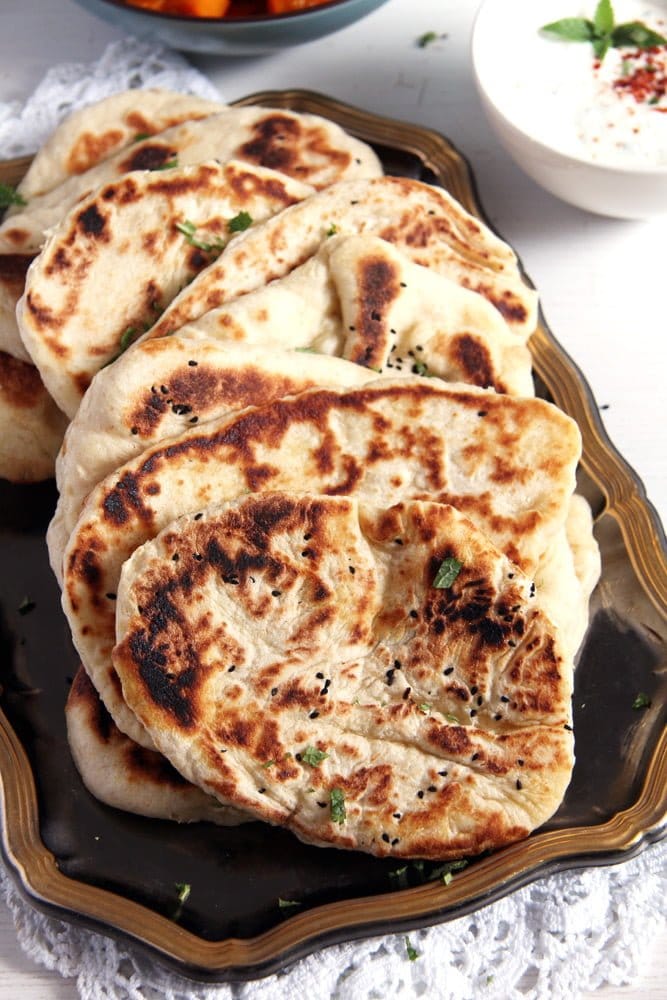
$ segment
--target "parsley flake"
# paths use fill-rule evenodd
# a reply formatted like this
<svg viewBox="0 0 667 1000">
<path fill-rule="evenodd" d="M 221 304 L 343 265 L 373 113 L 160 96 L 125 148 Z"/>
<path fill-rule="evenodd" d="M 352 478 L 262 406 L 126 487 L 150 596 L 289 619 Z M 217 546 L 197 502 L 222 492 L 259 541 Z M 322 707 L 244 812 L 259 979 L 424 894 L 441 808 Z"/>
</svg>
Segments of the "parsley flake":
<svg viewBox="0 0 667 1000">
<path fill-rule="evenodd" d="M 276 764 L 276 760 L 272 759 L 271 760 L 264 762 L 261 766 L 262 769 L 266 769 Z"/>
<path fill-rule="evenodd" d="M 332 822 L 340 824 L 344 823 L 346 819 L 345 797 L 343 791 L 338 788 L 332 788 L 330 792 L 330 800 L 331 818 Z"/>
<path fill-rule="evenodd" d="M 189 220 L 175 222 L 175 228 L 184 235 L 188 244 L 207 253 L 215 252 L 219 253 L 223 249 L 224 245 L 221 240 L 216 239 L 212 242 L 206 242 L 199 239 L 195 236 L 197 226 Z"/>
<path fill-rule="evenodd" d="M 146 132 L 139 132 L 134 137 L 133 142 L 136 143 L 143 141 L 151 137 L 151 134 Z"/>
<path fill-rule="evenodd" d="M 278 899 L 278 907 L 282 910 L 288 910 L 302 905 L 300 901 L 290 900 L 284 899 L 280 897 Z"/>
<path fill-rule="evenodd" d="M 416 43 L 419 48 L 425 48 L 437 40 L 438 35 L 435 31 L 431 30 L 426 32 L 425 32 L 417 38 Z"/>
<path fill-rule="evenodd" d="M 651 698 L 644 692 L 641 692 L 636 695 L 632 704 L 632 708 L 636 710 L 647 708 L 651 706 L 652 702 Z"/>
<path fill-rule="evenodd" d="M 13 186 L 4 183 L 0 183 L 0 209 L 4 209 L 12 205 L 22 206 L 27 204 L 26 200 L 16 190 Z"/>
<path fill-rule="evenodd" d="M 310 746 L 308 746 L 301 754 L 302 761 L 313 767 L 318 767 L 329 755 L 327 753 Z"/>
<path fill-rule="evenodd" d="M 241 211 L 228 222 L 228 230 L 232 233 L 243 231 L 250 227 L 253 221 L 251 215 L 245 211 Z"/>
<path fill-rule="evenodd" d="M 420 703 L 418 706 L 419 710 L 424 714 L 428 715 L 430 713 L 431 709 L 431 705 L 427 703 Z"/>
<path fill-rule="evenodd" d="M 150 169 L 157 171 L 162 171 L 178 167 L 178 160 L 175 156 L 174 158 Z"/>
<path fill-rule="evenodd" d="M 329 227 L 326 233 L 326 237 L 330 237 L 336 234 L 338 231 L 337 227 L 335 223 L 332 223 Z"/>
<path fill-rule="evenodd" d="M 458 576 L 463 564 L 454 557 L 448 557 L 443 560 L 434 578 L 432 586 L 439 589 L 450 588 Z"/>
<path fill-rule="evenodd" d="M 407 956 L 410 961 L 415 961 L 419 957 L 419 953 L 417 951 L 412 945 L 408 937 L 405 937 L 405 944 L 406 948 Z"/>
<path fill-rule="evenodd" d="M 178 901 L 181 905 L 185 903 L 189 897 L 191 892 L 191 885 L 187 883 L 175 883 L 175 887 L 177 891 L 178 895 Z"/>
</svg>

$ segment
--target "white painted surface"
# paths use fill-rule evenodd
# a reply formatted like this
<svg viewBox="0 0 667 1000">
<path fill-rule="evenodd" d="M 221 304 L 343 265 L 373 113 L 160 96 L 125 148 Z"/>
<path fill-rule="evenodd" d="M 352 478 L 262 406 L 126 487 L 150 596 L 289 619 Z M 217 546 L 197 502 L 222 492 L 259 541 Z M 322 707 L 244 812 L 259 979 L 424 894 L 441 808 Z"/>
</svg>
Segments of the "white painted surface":
<svg viewBox="0 0 667 1000">
<path fill-rule="evenodd" d="M 494 227 L 515 247 L 541 293 L 545 314 L 556 336 L 585 373 L 599 403 L 607 406 L 602 415 L 613 442 L 644 480 L 649 496 L 664 518 L 667 511 L 667 428 L 665 273 L 666 222 L 623 222 L 590 215 L 554 199 L 525 177 L 502 150 L 487 126 L 473 85 L 469 57 L 469 36 L 476 3 L 451 0 L 391 0 L 384 7 L 358 24 L 325 39 L 269 57 L 239 60 L 202 57 L 197 60 L 228 100 L 263 89 L 309 88 L 358 105 L 370 111 L 423 124 L 447 134 L 472 161 L 482 201 Z M 119 32 L 79 10 L 70 0 L 3 0 L 0 9 L 0 100 L 23 100 L 50 65 L 64 60 L 87 61 L 96 58 Z M 63 1000 L 76 997 L 75 985 L 36 968 L 20 952 L 8 914 L 0 905 L 0 1000 Z M 596 1000 L 664 1000 L 667 995 L 667 932 L 663 929 L 655 948 L 653 963 L 641 980 L 627 989 L 603 988 L 594 994 Z M 429 30 L 448 34 L 427 48 L 417 48 L 415 38 Z"/>
</svg>

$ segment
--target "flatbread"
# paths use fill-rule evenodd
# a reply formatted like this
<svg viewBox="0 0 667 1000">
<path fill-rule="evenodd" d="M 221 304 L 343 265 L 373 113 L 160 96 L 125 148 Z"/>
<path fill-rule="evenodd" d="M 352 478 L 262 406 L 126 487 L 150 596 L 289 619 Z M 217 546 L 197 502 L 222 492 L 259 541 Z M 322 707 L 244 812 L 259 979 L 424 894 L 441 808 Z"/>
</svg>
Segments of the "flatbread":
<svg viewBox="0 0 667 1000">
<path fill-rule="evenodd" d="M 181 774 L 227 804 L 289 829 L 305 842 L 386 856 L 442 859 L 494 849 L 524 837 L 552 815 L 563 798 L 574 765 L 570 705 L 573 666 L 560 649 L 558 634 L 540 608 L 532 583 L 465 517 L 449 506 L 414 501 L 376 509 L 348 497 L 298 496 L 280 493 L 250 496 L 171 523 L 158 538 L 137 550 L 123 569 L 118 595 L 118 643 L 112 654 L 128 703 Z M 442 589 L 433 586 L 443 560 L 458 565 L 457 577 Z"/>
<path fill-rule="evenodd" d="M 531 356 L 525 344 L 512 334 L 500 313 L 482 296 L 429 269 L 414 263 L 390 243 L 370 235 L 333 236 L 325 241 L 316 254 L 286 276 L 211 311 L 178 331 L 184 337 L 216 337 L 225 341 L 262 343 L 268 346 L 304 348 L 336 355 L 389 375 L 408 372 L 486 387 L 518 395 L 532 395 Z"/>
<path fill-rule="evenodd" d="M 258 405 L 317 386 L 356 386 L 377 378 L 376 373 L 342 359 L 295 351 L 268 350 L 263 346 L 227 344 L 213 340 L 194 341 L 176 335 L 135 345 L 113 364 L 96 375 L 67 431 L 56 465 L 56 480 L 61 495 L 47 536 L 51 562 L 58 581 L 62 582 L 62 555 L 88 492 L 109 473 L 140 455 L 148 447 L 191 428 L 232 414 L 252 405 Z"/>
<path fill-rule="evenodd" d="M 330 235 L 372 234 L 393 244 L 415 263 L 423 265 L 484 296 L 500 311 L 512 331 L 525 342 L 535 328 L 537 317 L 537 293 L 524 282 L 514 251 L 442 189 L 406 178 L 386 177 L 342 182 L 293 207 L 268 222 L 249 231 L 233 242 L 211 267 L 178 295 L 147 336 L 164 336 L 233 299 L 285 275 L 317 253 Z"/>
<path fill-rule="evenodd" d="M 0 350 L 0 477 L 16 483 L 31 483 L 50 478 L 54 471 L 55 458 L 61 443 L 67 422 L 66 418 L 57 408 L 46 391 L 35 367 Z"/>
<path fill-rule="evenodd" d="M 7 353 L 20 360 L 30 362 L 30 357 L 21 339 L 16 318 L 16 306 L 23 292 L 26 273 L 33 258 L 16 255 L 0 255 L 0 350 Z"/>
<path fill-rule="evenodd" d="M 219 112 L 225 107 L 222 103 L 161 89 L 134 89 L 115 94 L 72 113 L 54 131 L 37 152 L 17 190 L 26 200 L 51 190 L 71 177 L 82 173 L 126 147 L 135 143 L 138 136 L 146 137 L 163 131 L 184 121 L 200 119 Z"/>
<path fill-rule="evenodd" d="M 59 407 L 72 418 L 94 374 L 119 353 L 125 335 L 138 336 L 196 273 L 210 264 L 213 255 L 200 247 L 231 239 L 230 224 L 244 212 L 256 223 L 312 193 L 313 188 L 273 171 L 232 160 L 224 164 L 210 162 L 165 172 L 138 172 L 128 174 L 83 201 L 56 228 L 28 272 L 24 294 L 16 311 L 23 342 Z M 197 221 L 197 244 L 178 228 Z M 100 308 L 100 302 L 113 303 L 113 308 Z"/>
<path fill-rule="evenodd" d="M 113 643 L 115 601 L 121 566 L 139 544 L 156 535 L 172 518 L 251 491 L 299 490 L 340 495 L 354 494 L 372 503 L 424 497 L 450 503 L 469 516 L 505 554 L 531 575 L 565 520 L 581 446 L 577 425 L 556 407 L 538 398 L 519 399 L 469 387 L 436 385 L 434 380 L 407 378 L 400 381 L 381 380 L 353 390 L 312 390 L 260 407 L 251 407 L 232 419 L 213 422 L 150 449 L 112 474 L 89 495 L 63 559 L 63 605 L 80 658 L 119 728 L 141 743 L 147 738 L 123 702 L 109 657 Z"/>
<path fill-rule="evenodd" d="M 82 199 L 89 196 L 101 186 L 117 181 L 122 175 L 139 170 L 163 170 L 174 165 L 182 167 L 214 159 L 223 162 L 233 159 L 276 170 L 319 189 L 342 179 L 360 177 L 375 177 L 383 174 L 380 162 L 369 146 L 350 136 L 332 122 L 314 115 L 252 106 L 243 108 L 229 108 L 199 121 L 186 121 L 119 152 L 81 174 L 71 177 L 53 189 L 34 197 L 0 225 L 0 253 L 30 253 L 39 249 L 47 232 Z"/>
<path fill-rule="evenodd" d="M 137 745 L 119 731 L 106 711 L 83 668 L 79 668 L 72 684 L 65 708 L 68 741 L 75 764 L 87 789 L 98 799 L 108 805 L 145 816 L 187 823 L 205 820 L 224 826 L 237 825 L 250 819 L 249 815 L 225 806 L 184 779 L 162 755 Z"/>
</svg>

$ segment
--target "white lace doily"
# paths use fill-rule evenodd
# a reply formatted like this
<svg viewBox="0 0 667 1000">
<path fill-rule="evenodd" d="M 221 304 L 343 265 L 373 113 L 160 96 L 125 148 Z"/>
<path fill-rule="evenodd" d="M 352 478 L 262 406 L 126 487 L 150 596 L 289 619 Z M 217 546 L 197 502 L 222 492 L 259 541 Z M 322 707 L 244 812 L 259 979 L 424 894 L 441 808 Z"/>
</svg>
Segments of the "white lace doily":
<svg viewBox="0 0 667 1000">
<path fill-rule="evenodd" d="M 573 1000 L 580 991 L 594 989 L 604 983 L 625 984 L 637 977 L 655 936 L 667 918 L 667 847 L 663 844 L 620 866 L 564 873 L 540 881 L 468 917 L 407 935 L 418 957 L 410 960 L 404 933 L 328 948 L 298 962 L 285 972 L 247 985 L 197 986 L 124 949 L 110 939 L 45 917 L 24 902 L 5 873 L 0 868 L 0 888 L 13 914 L 21 947 L 34 960 L 66 977 L 75 977 L 81 1000 L 240 1000 L 383 1000 L 390 996 L 400 1000 Z M 220 101 L 218 90 L 178 54 L 129 37 L 110 45 L 97 63 L 59 65 L 49 71 L 24 107 L 0 102 L 0 157 L 32 153 L 69 112 L 119 91 L 135 87 L 163 87 Z"/>
<path fill-rule="evenodd" d="M 127 89 L 153 87 L 194 94 L 207 99 L 221 101 L 221 95 L 216 87 L 176 52 L 129 36 L 109 45 L 99 60 L 90 64 L 74 63 L 60 64 L 50 69 L 25 104 L 0 102 L 0 158 L 9 158 L 34 152 L 70 112 Z"/>
<path fill-rule="evenodd" d="M 429 929 L 393 935 L 327 948 L 296 963 L 284 972 L 251 983 L 214 986 L 194 984 L 123 948 L 110 939 L 44 917 L 22 900 L 7 875 L 0 871 L 0 886 L 14 917 L 21 946 L 31 958 L 66 977 L 75 977 L 81 1000 L 240 1000 L 291 1000 L 306 997 L 310 1000 L 415 1000 L 575 1000 L 582 990 L 593 990 L 605 983 L 620 985 L 630 983 L 644 966 L 655 936 L 667 919 L 667 845 L 661 845 L 622 865 L 562 873 L 539 881 L 475 913 Z M 406 937 L 418 957 L 409 958 Z"/>
</svg>

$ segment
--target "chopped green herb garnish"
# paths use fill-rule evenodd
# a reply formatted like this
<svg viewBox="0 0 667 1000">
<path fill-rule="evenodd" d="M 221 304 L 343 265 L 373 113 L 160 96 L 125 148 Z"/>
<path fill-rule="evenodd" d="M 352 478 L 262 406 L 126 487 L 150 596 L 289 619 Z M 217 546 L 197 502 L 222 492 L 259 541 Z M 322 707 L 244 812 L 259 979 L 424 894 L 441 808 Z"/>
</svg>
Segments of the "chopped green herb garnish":
<svg viewBox="0 0 667 1000">
<path fill-rule="evenodd" d="M 307 764 L 313 767 L 317 767 L 329 756 L 327 753 L 310 746 L 308 746 L 301 754 L 301 759 Z"/>
<path fill-rule="evenodd" d="M 436 574 L 432 584 L 434 588 L 443 589 L 451 587 L 458 576 L 463 564 L 454 557 L 448 557 L 443 560 Z"/>
<path fill-rule="evenodd" d="M 278 897 L 278 907 L 282 910 L 290 909 L 296 907 L 298 907 L 302 905 L 300 901 L 288 900 Z"/>
<path fill-rule="evenodd" d="M 20 615 L 26 615 L 32 611 L 36 607 L 36 603 L 27 596 L 25 596 L 22 601 L 17 610 Z"/>
<path fill-rule="evenodd" d="M 13 186 L 4 183 L 0 183 L 0 209 L 4 209 L 12 205 L 22 206 L 27 204 L 26 200 L 16 190 Z"/>
<path fill-rule="evenodd" d="M 651 706 L 652 702 L 651 698 L 645 693 L 640 692 L 636 696 L 632 704 L 633 709 L 637 710 L 647 708 Z"/>
<path fill-rule="evenodd" d="M 185 903 L 189 897 L 191 892 L 191 885 L 187 883 L 175 883 L 175 887 L 177 891 L 178 895 L 178 901 L 181 905 Z"/>
<path fill-rule="evenodd" d="M 419 956 L 419 954 L 413 946 L 412 946 L 408 937 L 406 937 L 405 941 L 407 956 L 410 961 L 415 961 Z"/>
<path fill-rule="evenodd" d="M 458 718 L 454 715 L 450 713 L 445 713 L 444 717 L 448 721 L 454 724 L 458 725 L 460 723 L 459 722 Z"/>
<path fill-rule="evenodd" d="M 338 230 L 337 229 L 337 225 L 332 223 L 329 227 L 326 233 L 326 237 L 330 237 L 336 234 Z"/>
<path fill-rule="evenodd" d="M 424 33 L 417 38 L 417 47 L 424 48 L 436 41 L 439 35 L 434 31 L 431 30 Z"/>
<path fill-rule="evenodd" d="M 253 220 L 249 213 L 245 211 L 241 211 L 228 222 L 228 230 L 233 233 L 243 231 L 250 227 Z"/>
<path fill-rule="evenodd" d="M 174 158 L 160 165 L 154 167 L 149 169 L 157 171 L 161 171 L 171 169 L 178 167 L 178 160 L 175 156 Z"/>
<path fill-rule="evenodd" d="M 430 874 L 430 880 L 440 879 L 446 885 L 450 884 L 455 873 L 467 867 L 469 863 L 466 859 L 461 859 L 437 866 Z"/>
<path fill-rule="evenodd" d="M 219 252 L 223 249 L 224 245 L 222 241 L 217 239 L 212 242 L 205 242 L 195 237 L 197 226 L 189 220 L 175 222 L 176 229 L 184 235 L 186 240 L 190 245 L 207 253 L 215 252 Z"/>
<path fill-rule="evenodd" d="M 146 132 L 142 132 L 136 134 L 133 140 L 134 144 L 145 140 L 151 137 L 151 134 Z"/>
<path fill-rule="evenodd" d="M 485 984 L 489 985 L 493 982 L 495 978 L 493 974 L 487 975 Z"/>
<path fill-rule="evenodd" d="M 345 822 L 346 816 L 345 799 L 344 794 L 340 788 L 333 788 L 330 792 L 330 798 L 331 818 L 333 822 L 341 824 Z"/>
<path fill-rule="evenodd" d="M 407 873 L 407 864 L 397 869 L 388 872 L 389 878 L 400 878 Z"/>
<path fill-rule="evenodd" d="M 310 347 L 296 347 L 295 351 L 303 353 L 308 353 L 315 354 L 319 353 L 314 348 Z"/>
<path fill-rule="evenodd" d="M 599 0 L 592 20 L 579 17 L 569 17 L 544 25 L 540 30 L 566 41 L 589 42 L 593 45 L 594 54 L 601 62 L 610 48 L 635 47 L 641 49 L 647 49 L 654 46 L 667 44 L 667 38 L 647 27 L 643 22 L 635 21 L 616 25 L 611 0 Z"/>
<path fill-rule="evenodd" d="M 418 706 L 419 710 L 423 713 L 428 715 L 430 713 L 431 709 L 431 705 L 427 703 L 420 703 Z"/>
<path fill-rule="evenodd" d="M 137 332 L 136 328 L 132 327 L 128 327 L 122 334 L 119 342 L 120 352 L 124 352 L 130 345 L 132 343 Z"/>
<path fill-rule="evenodd" d="M 270 767 L 277 763 L 276 762 L 276 761 L 272 759 L 263 763 L 261 766 L 262 770 Z"/>
<path fill-rule="evenodd" d="M 414 373 L 419 375 L 424 376 L 428 375 L 428 367 L 426 363 L 421 361 L 417 361 L 413 366 Z"/>
</svg>

